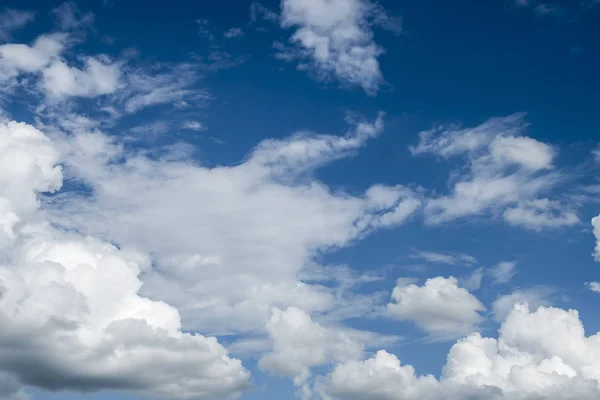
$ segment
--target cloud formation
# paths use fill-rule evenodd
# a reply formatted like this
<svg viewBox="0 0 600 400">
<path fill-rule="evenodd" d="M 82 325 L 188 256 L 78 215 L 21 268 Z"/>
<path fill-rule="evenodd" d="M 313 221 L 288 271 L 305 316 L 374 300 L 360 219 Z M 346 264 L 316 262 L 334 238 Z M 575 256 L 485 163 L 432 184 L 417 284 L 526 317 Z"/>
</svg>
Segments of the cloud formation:
<svg viewBox="0 0 600 400">
<path fill-rule="evenodd" d="M 397 357 L 381 349 L 374 357 L 364 361 L 352 361 L 338 366 L 321 384 L 320 389 L 329 400 L 351 400 L 365 398 L 381 400 L 466 399 L 525 400 L 542 399 L 546 400 L 593 399 L 600 396 L 600 345 L 599 335 L 586 336 L 577 311 L 541 307 L 532 312 L 526 304 L 519 304 L 511 311 L 500 327 L 498 339 L 482 337 L 479 333 L 472 334 L 457 342 L 450 350 L 440 380 L 431 375 L 419 376 L 411 365 L 402 365 Z"/>
<path fill-rule="evenodd" d="M 240 361 L 231 358 L 216 339 L 182 332 L 179 313 L 173 306 L 138 295 L 141 284 L 139 275 L 150 267 L 148 257 L 138 252 L 121 249 L 95 238 L 57 229 L 48 223 L 39 209 L 38 193 L 59 190 L 62 184 L 62 170 L 57 164 L 60 154 L 45 135 L 30 125 L 4 120 L 0 125 L 0 225 L 0 246 L 3 251 L 3 262 L 0 269 L 0 348 L 3 356 L 0 362 L 0 378 L 12 382 L 7 390 L 18 394 L 19 390 L 11 389 L 16 383 L 52 390 L 75 390 L 84 392 L 113 389 L 172 399 L 234 398 L 248 386 L 249 373 L 243 368 Z"/>
<path fill-rule="evenodd" d="M 459 287 L 457 279 L 453 277 L 446 278 L 438 277 L 428 279 L 422 287 L 403 279 L 399 279 L 392 293 L 393 302 L 387 305 L 387 315 L 397 319 L 413 321 L 422 329 L 436 339 L 443 339 L 454 338 L 473 331 L 482 318 L 479 313 L 485 310 L 484 305 L 464 288 Z"/>
<path fill-rule="evenodd" d="M 375 23 L 374 17 L 378 16 L 380 21 L 386 21 L 385 12 L 367 0 L 282 0 L 280 24 L 284 28 L 296 28 L 289 41 L 295 46 L 281 52 L 278 57 L 288 60 L 300 60 L 298 69 L 307 69 L 319 80 L 336 79 L 344 85 L 361 87 L 367 93 L 373 95 L 378 91 L 383 81 L 379 65 L 378 58 L 385 51 L 374 42 L 372 27 Z"/>
<path fill-rule="evenodd" d="M 418 145 L 409 147 L 413 155 L 430 153 L 445 159 L 463 155 L 467 162 L 465 170 L 457 173 L 450 184 L 452 189 L 450 194 L 430 199 L 425 208 L 425 216 L 428 223 L 435 224 L 450 221 L 461 217 L 486 214 L 499 215 L 509 224 L 522 226 L 534 230 L 574 225 L 580 222 L 577 214 L 566 205 L 542 196 L 561 181 L 561 174 L 555 171 L 553 162 L 556 154 L 556 148 L 523 135 L 527 126 L 523 114 L 515 114 L 502 118 L 493 118 L 474 128 L 463 128 L 459 126 L 443 126 L 420 133 Z"/>
</svg>

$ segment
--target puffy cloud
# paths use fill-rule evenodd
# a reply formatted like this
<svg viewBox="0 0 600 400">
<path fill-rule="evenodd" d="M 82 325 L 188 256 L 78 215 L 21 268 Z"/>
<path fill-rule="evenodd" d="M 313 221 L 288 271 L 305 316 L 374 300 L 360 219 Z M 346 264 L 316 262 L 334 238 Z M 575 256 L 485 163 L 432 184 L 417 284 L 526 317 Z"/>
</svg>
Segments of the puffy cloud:
<svg viewBox="0 0 600 400">
<path fill-rule="evenodd" d="M 590 290 L 597 293 L 600 293 L 600 282 L 597 282 L 594 281 L 590 282 L 586 282 L 586 287 Z"/>
<path fill-rule="evenodd" d="M 328 378 L 327 386 L 324 390 L 328 399 L 346 399 L 350 400 L 366 398 L 377 400 L 419 400 L 424 399 L 423 394 L 437 390 L 438 382 L 433 376 L 429 375 L 420 377 L 416 376 L 414 368 L 409 365 L 403 366 L 395 355 L 388 353 L 384 350 L 379 350 L 375 357 L 361 362 L 353 361 L 337 366 Z"/>
<path fill-rule="evenodd" d="M 172 303 L 180 310 L 185 328 L 213 334 L 263 332 L 273 306 L 283 309 L 293 306 L 309 313 L 350 310 L 345 306 L 355 299 L 336 296 L 336 289 L 300 281 L 301 275 L 319 254 L 329 249 L 343 247 L 375 229 L 402 224 L 419 200 L 408 188 L 375 186 L 362 195 L 356 197 L 340 191 L 334 192 L 311 176 L 315 168 L 352 153 L 383 129 L 382 119 L 372 122 L 357 122 L 345 136 L 317 135 L 305 132 L 286 139 L 264 141 L 240 164 L 230 167 L 204 167 L 188 158 L 168 159 L 160 154 L 128 153 L 119 145 L 100 133 L 82 133 L 63 141 L 64 164 L 69 174 L 88 184 L 92 192 L 91 197 L 80 197 L 70 193 L 48 198 L 48 210 L 57 224 L 91 233 L 153 253 L 156 268 L 144 275 L 143 294 Z"/>
<path fill-rule="evenodd" d="M 4 10 L 5 11 L 0 12 L 0 41 L 7 41 L 11 39 L 11 33 L 15 30 L 21 28 L 34 19 L 34 13 L 31 12 L 18 10 L 9 8 Z"/>
<path fill-rule="evenodd" d="M 500 326 L 498 339 L 482 337 L 479 333 L 472 334 L 456 343 L 450 350 L 440 381 L 431 376 L 417 376 L 410 365 L 402 366 L 395 356 L 381 350 L 374 358 L 360 362 L 354 361 L 339 365 L 320 385 L 320 389 L 328 399 L 345 400 L 367 398 L 380 400 L 463 399 L 530 400 L 594 399 L 600 396 L 600 335 L 585 336 L 584 329 L 576 311 L 541 307 L 532 313 L 526 304 L 519 304 L 511 312 Z"/>
<path fill-rule="evenodd" d="M 435 338 L 443 339 L 456 337 L 472 331 L 481 320 L 480 312 L 486 309 L 478 299 L 463 288 L 459 287 L 457 279 L 453 277 L 446 278 L 436 277 L 427 280 L 422 287 L 403 279 L 399 280 L 392 293 L 392 297 L 395 302 L 387 305 L 387 314 L 396 319 L 414 321 L 417 325 Z"/>
<path fill-rule="evenodd" d="M 291 307 L 286 310 L 274 309 L 271 317 L 266 326 L 268 332 L 273 344 L 273 350 L 259 359 L 259 366 L 264 369 L 294 378 L 294 384 L 299 385 L 305 384 L 310 374 L 310 368 L 316 366 L 362 358 L 363 345 L 343 332 L 339 332 L 334 329 L 324 327 L 317 323 L 313 322 L 309 315 L 300 309 Z"/>
<path fill-rule="evenodd" d="M 113 93 L 118 89 L 121 72 L 118 64 L 111 63 L 109 59 L 89 57 L 85 61 L 85 68 L 82 70 L 74 67 L 70 67 L 65 63 L 61 61 L 56 61 L 43 70 L 43 75 L 42 84 L 45 92 L 51 96 L 58 97 L 70 97 L 74 96 L 91 97 Z"/>
<path fill-rule="evenodd" d="M 488 270 L 488 273 L 496 283 L 504 284 L 510 281 L 514 275 L 516 266 L 516 261 L 509 262 L 501 262 L 495 265 L 495 266 Z"/>
<path fill-rule="evenodd" d="M 384 50 L 374 42 L 371 27 L 374 23 L 373 18 L 377 14 L 382 22 L 383 10 L 366 0 L 281 0 L 281 26 L 285 28 L 297 28 L 290 40 L 296 47 L 280 54 L 280 58 L 307 60 L 298 67 L 312 70 L 318 79 L 326 80 L 334 77 L 344 84 L 362 87 L 368 94 L 375 94 L 383 81 L 379 66 L 378 58 Z"/>
<path fill-rule="evenodd" d="M 556 152 L 553 147 L 528 137 L 522 136 L 527 125 L 524 121 L 524 114 L 515 114 L 502 118 L 493 118 L 474 128 L 462 128 L 457 126 L 443 127 L 419 133 L 419 144 L 409 148 L 414 155 L 430 153 L 446 158 L 462 155 L 468 158 L 467 171 L 459 173 L 453 180 L 453 189 L 451 194 L 435 198 L 429 200 L 425 208 L 426 221 L 430 223 L 439 223 L 470 215 L 479 215 L 487 213 L 500 214 L 510 224 L 519 225 L 535 230 L 572 225 L 579 222 L 577 215 L 559 202 L 540 197 L 542 193 L 554 187 L 561 180 L 561 175 L 553 170 L 553 161 Z"/>
<path fill-rule="evenodd" d="M 30 73 L 37 72 L 48 65 L 51 61 L 57 58 L 64 49 L 66 37 L 64 34 L 52 34 L 39 36 L 32 46 L 21 44 L 5 44 L 0 46 L 0 72 L 5 76 L 15 76 L 21 72 Z"/>
<path fill-rule="evenodd" d="M 249 375 L 238 360 L 232 359 L 216 339 L 182 332 L 179 313 L 173 306 L 138 295 L 142 284 L 139 275 L 150 268 L 149 259 L 141 253 L 119 248 L 95 238 L 56 229 L 44 219 L 45 214 L 39 210 L 38 193 L 58 190 L 62 183 L 61 167 L 56 166 L 60 154 L 45 135 L 31 126 L 15 122 L 3 122 L 0 126 L 0 244 L 3 248 L 0 270 L 0 336 L 0 394 L 16 399 L 23 397 L 18 385 L 26 385 L 51 390 L 73 390 L 85 392 L 99 390 L 124 390 L 148 396 L 177 399 L 235 398 L 248 384 Z"/>
</svg>

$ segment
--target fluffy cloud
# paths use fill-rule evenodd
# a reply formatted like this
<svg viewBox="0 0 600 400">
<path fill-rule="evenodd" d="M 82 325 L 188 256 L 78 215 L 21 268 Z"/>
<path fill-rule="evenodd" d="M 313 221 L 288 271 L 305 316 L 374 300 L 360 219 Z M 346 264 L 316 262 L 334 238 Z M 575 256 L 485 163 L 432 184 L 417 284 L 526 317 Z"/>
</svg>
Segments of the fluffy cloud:
<svg viewBox="0 0 600 400">
<path fill-rule="evenodd" d="M 311 367 L 328 364 L 334 362 L 344 362 L 362 358 L 363 345 L 343 332 L 339 332 L 334 329 L 324 327 L 312 321 L 309 315 L 299 309 L 291 307 L 286 310 L 275 309 L 266 327 L 273 344 L 273 351 L 265 355 L 259 360 L 259 366 L 270 371 L 294 378 L 295 385 L 303 385 L 309 376 Z"/>
<path fill-rule="evenodd" d="M 297 28 L 290 40 L 296 47 L 280 54 L 280 58 L 289 59 L 299 58 L 307 61 L 300 64 L 299 68 L 312 70 L 318 79 L 325 80 L 336 78 L 343 84 L 362 87 L 368 94 L 375 94 L 383 81 L 379 66 L 378 58 L 384 50 L 374 42 L 371 27 L 374 23 L 373 19 L 376 10 L 380 16 L 385 13 L 367 0 L 281 0 L 281 26 L 285 28 Z"/>
<path fill-rule="evenodd" d="M 524 114 L 516 114 L 501 118 L 493 118 L 474 128 L 463 128 L 455 126 L 443 127 L 419 133 L 419 144 L 410 148 L 414 155 L 432 153 L 445 158 L 462 155 L 468 157 L 467 172 L 461 172 L 452 182 L 453 189 L 451 194 L 429 200 L 425 209 L 427 223 L 439 223 L 470 215 L 479 215 L 487 213 L 500 214 L 508 223 L 536 230 L 555 227 L 573 225 L 579 222 L 577 215 L 561 203 L 540 196 L 558 183 L 561 178 L 560 174 L 553 171 L 553 162 L 556 152 L 553 147 L 528 137 L 522 136 L 527 125 L 524 121 Z"/>
<path fill-rule="evenodd" d="M 446 278 L 436 277 L 427 280 L 423 286 L 419 286 L 404 279 L 399 279 L 392 293 L 392 297 L 395 302 L 387 305 L 387 314 L 394 318 L 413 321 L 421 328 L 436 338 L 453 338 L 472 331 L 481 320 L 480 312 L 486 309 L 478 299 L 463 288 L 459 287 L 457 279 L 453 277 Z"/>
<path fill-rule="evenodd" d="M 0 126 L 0 245 L 3 251 L 0 274 L 0 350 L 3 355 L 0 361 L 0 393 L 19 398 L 18 384 L 53 390 L 91 391 L 116 389 L 163 398 L 183 399 L 234 398 L 248 385 L 249 375 L 238 360 L 232 359 L 216 339 L 181 332 L 180 315 L 175 308 L 163 302 L 151 300 L 138 294 L 142 283 L 138 276 L 150 268 L 149 259 L 141 253 L 115 247 L 98 239 L 56 229 L 44 219 L 44 213 L 39 211 L 38 193 L 58 190 L 62 183 L 62 171 L 58 165 L 59 153 L 47 137 L 31 126 L 15 122 L 3 122 Z"/>
<path fill-rule="evenodd" d="M 456 399 L 542 400 L 593 399 L 600 395 L 600 335 L 585 336 L 584 329 L 576 311 L 541 307 L 532 313 L 524 303 L 516 306 L 502 323 L 498 339 L 481 337 L 477 332 L 456 343 L 450 350 L 440 381 L 431 376 L 417 376 L 410 365 L 402 366 L 396 357 L 384 351 L 379 351 L 375 357 L 362 362 L 354 361 L 339 365 L 321 384 L 321 390 L 327 399 L 346 400 L 366 398 L 379 400 Z"/>
<path fill-rule="evenodd" d="M 153 253 L 156 268 L 144 274 L 143 294 L 166 301 L 180 310 L 185 328 L 211 334 L 250 332 L 263 332 L 273 306 L 283 309 L 295 307 L 309 313 L 343 310 L 351 299 L 338 296 L 335 289 L 302 282 L 300 276 L 319 254 L 329 249 L 342 247 L 373 230 L 403 223 L 420 204 L 419 199 L 407 188 L 376 185 L 358 197 L 332 190 L 312 177 L 315 168 L 342 157 L 350 155 L 384 128 L 380 117 L 371 123 L 364 121 L 354 124 L 348 134 L 341 136 L 301 133 L 286 139 L 263 141 L 242 163 L 232 167 L 203 167 L 187 157 L 174 159 L 165 153 L 129 153 L 107 136 L 97 133 L 82 133 L 63 141 L 63 159 L 67 173 L 90 186 L 92 197 L 81 197 L 69 192 L 48 199 L 48 210 L 56 224 L 97 235 Z"/>
<path fill-rule="evenodd" d="M 586 287 L 590 290 L 597 293 L 600 293 L 600 282 L 596 282 L 594 281 L 592 282 L 588 282 L 586 283 Z"/>
<path fill-rule="evenodd" d="M 37 72 L 48 65 L 52 60 L 57 58 L 63 50 L 65 46 L 66 35 L 62 34 L 52 34 L 50 35 L 43 35 L 37 38 L 34 43 L 30 46 L 23 44 L 5 44 L 0 46 L 0 72 L 6 77 L 12 77 L 17 75 L 21 72 L 28 73 L 32 73 Z"/>
<path fill-rule="evenodd" d="M 56 61 L 43 70 L 42 84 L 46 92 L 50 95 L 56 97 L 74 96 L 91 97 L 113 93 L 118 89 L 121 71 L 118 64 L 112 64 L 109 59 L 88 57 L 85 61 L 85 68 L 82 70 L 74 67 L 70 67 L 65 63 L 61 61 Z"/>
</svg>

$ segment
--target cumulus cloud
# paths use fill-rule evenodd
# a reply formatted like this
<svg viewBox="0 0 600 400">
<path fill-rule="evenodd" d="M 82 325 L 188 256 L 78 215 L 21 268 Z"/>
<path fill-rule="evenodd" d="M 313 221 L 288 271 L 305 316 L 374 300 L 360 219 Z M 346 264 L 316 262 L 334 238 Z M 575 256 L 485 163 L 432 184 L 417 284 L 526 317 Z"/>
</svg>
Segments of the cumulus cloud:
<svg viewBox="0 0 600 400">
<path fill-rule="evenodd" d="M 148 256 L 131 250 L 121 249 L 96 238 L 56 229 L 46 221 L 39 207 L 38 193 L 59 190 L 63 177 L 61 167 L 57 165 L 60 154 L 48 138 L 32 126 L 12 121 L 0 123 L 0 246 L 3 250 L 0 271 L 0 349 L 3 355 L 0 361 L 0 390 L 16 399 L 23 396 L 17 386 L 26 385 L 51 390 L 73 390 L 86 392 L 100 390 L 122 390 L 149 396 L 177 399 L 234 398 L 248 386 L 249 373 L 243 368 L 240 361 L 231 358 L 216 339 L 182 332 L 179 313 L 173 306 L 138 295 L 142 283 L 138 276 L 150 267 Z"/>
<path fill-rule="evenodd" d="M 515 114 L 502 118 L 493 118 L 474 128 L 462 128 L 458 126 L 441 127 L 419 133 L 419 143 L 409 149 L 415 155 L 431 153 L 446 159 L 455 156 L 466 156 L 467 162 L 466 172 L 458 172 L 452 182 L 452 192 L 447 195 L 430 199 L 425 208 L 426 221 L 433 224 L 449 221 L 465 216 L 486 214 L 499 215 L 508 223 L 536 230 L 566 226 L 577 224 L 579 220 L 573 210 L 557 201 L 541 197 L 544 192 L 554 187 L 561 179 L 560 173 L 554 171 L 553 162 L 557 151 L 551 146 L 523 135 L 527 125 L 524 120 L 524 114 Z"/>
<path fill-rule="evenodd" d="M 441 339 L 454 338 L 472 331 L 482 319 L 479 313 L 486 310 L 482 303 L 465 289 L 458 286 L 458 280 L 453 277 L 446 278 L 442 277 L 429 278 L 422 287 L 403 279 L 398 280 L 397 284 L 392 293 L 393 302 L 387 305 L 387 314 L 395 319 L 413 321 L 422 329 L 434 337 Z"/>
<path fill-rule="evenodd" d="M 472 334 L 457 342 L 451 349 L 439 380 L 430 375 L 418 376 L 411 365 L 402 365 L 397 357 L 382 350 L 373 358 L 363 361 L 351 361 L 337 366 L 329 376 L 321 382 L 320 389 L 327 399 L 346 400 L 366 398 L 381 400 L 465 399 L 540 400 L 594 399 L 600 396 L 600 339 L 598 335 L 586 336 L 583 326 L 576 311 L 541 307 L 532 312 L 526 304 L 519 304 L 513 308 L 500 327 L 498 339 L 482 337 L 479 333 Z"/>
<path fill-rule="evenodd" d="M 334 78 L 346 85 L 362 87 L 368 94 L 375 94 L 384 80 L 379 67 L 378 57 L 385 51 L 374 42 L 372 29 L 374 16 L 378 16 L 380 21 L 385 21 L 383 10 L 367 0 L 282 0 L 280 25 L 285 28 L 297 28 L 289 41 L 296 47 L 282 51 L 279 57 L 287 60 L 300 59 L 299 69 L 309 69 L 319 80 L 328 80 Z"/>
<path fill-rule="evenodd" d="M 325 327 L 313 321 L 308 314 L 299 309 L 291 307 L 286 310 L 274 309 L 266 327 L 273 344 L 272 352 L 265 354 L 259 361 L 259 366 L 264 369 L 293 378 L 295 385 L 303 386 L 310 375 L 310 368 L 316 366 L 362 359 L 363 345 L 345 333 L 334 329 Z"/>
</svg>

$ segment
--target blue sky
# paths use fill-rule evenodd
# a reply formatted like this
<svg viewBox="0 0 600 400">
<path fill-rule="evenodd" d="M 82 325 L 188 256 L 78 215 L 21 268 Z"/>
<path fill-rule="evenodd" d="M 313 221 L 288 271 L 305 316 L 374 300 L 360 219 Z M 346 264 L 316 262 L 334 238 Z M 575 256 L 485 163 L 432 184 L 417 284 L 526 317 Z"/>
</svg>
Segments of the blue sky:
<svg viewBox="0 0 600 400">
<path fill-rule="evenodd" d="M 310 0 L 193 2 L 146 2 L 115 0 L 70 2 L 3 1 L 0 18 L 0 327 L 0 399 L 299 399 L 348 400 L 478 399 L 531 400 L 594 399 L 600 396 L 600 328 L 596 312 L 600 294 L 600 232 L 599 205 L 600 133 L 599 129 L 600 1 L 463 0 L 459 1 Z"/>
</svg>

